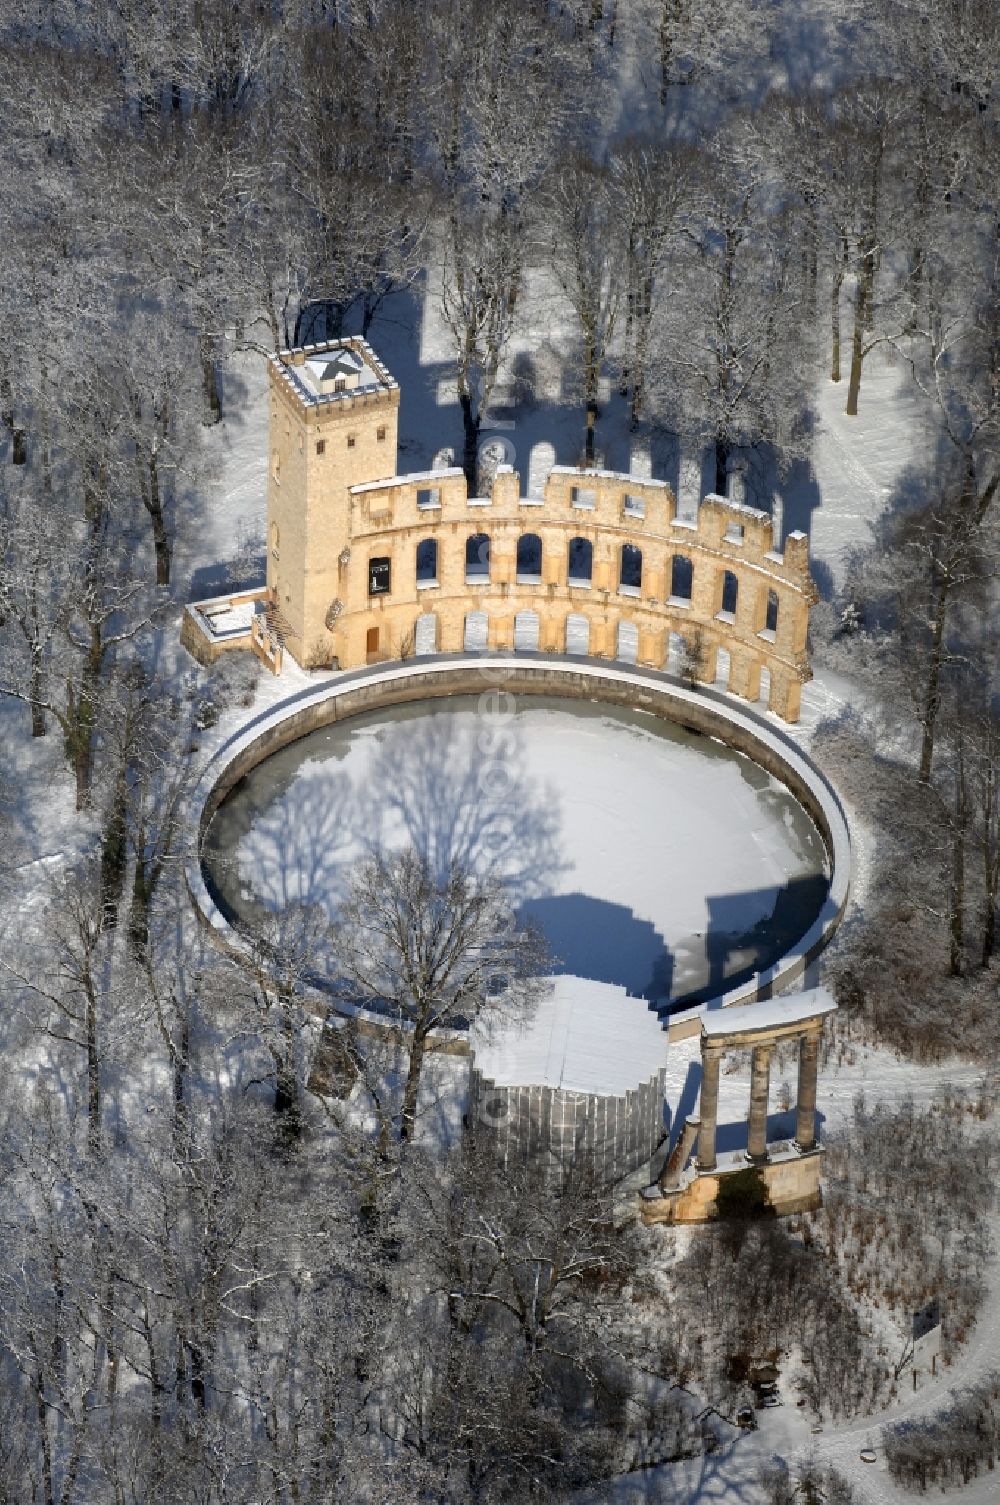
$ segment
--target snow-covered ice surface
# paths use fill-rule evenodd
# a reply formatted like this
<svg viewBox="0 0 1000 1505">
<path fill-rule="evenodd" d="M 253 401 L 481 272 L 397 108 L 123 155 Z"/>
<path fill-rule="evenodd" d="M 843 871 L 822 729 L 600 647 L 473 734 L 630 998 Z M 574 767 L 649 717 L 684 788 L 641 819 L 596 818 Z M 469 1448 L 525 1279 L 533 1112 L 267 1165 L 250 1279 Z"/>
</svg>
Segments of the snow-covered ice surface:
<svg viewBox="0 0 1000 1505">
<path fill-rule="evenodd" d="M 693 990 L 723 991 L 735 978 L 768 965 L 807 929 L 826 894 L 826 853 L 817 829 L 785 787 L 744 756 L 643 713 L 532 696 L 522 698 L 501 731 L 472 697 L 426 702 L 350 718 L 302 739 L 259 765 L 220 808 L 210 827 L 205 857 L 220 894 L 237 913 L 249 897 L 272 910 L 298 902 L 336 908 L 352 864 L 370 846 L 411 843 L 441 869 L 451 860 L 504 871 L 521 914 L 543 931 L 559 971 L 613 985 L 652 1001 L 688 996 Z"/>
</svg>

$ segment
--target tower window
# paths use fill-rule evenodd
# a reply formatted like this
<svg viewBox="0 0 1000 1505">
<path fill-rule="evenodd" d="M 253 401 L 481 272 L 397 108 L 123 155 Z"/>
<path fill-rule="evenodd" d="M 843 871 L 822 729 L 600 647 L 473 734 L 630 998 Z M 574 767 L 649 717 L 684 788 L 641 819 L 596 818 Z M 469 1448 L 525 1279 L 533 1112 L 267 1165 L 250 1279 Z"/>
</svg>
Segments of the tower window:
<svg viewBox="0 0 1000 1505">
<path fill-rule="evenodd" d="M 321 455 L 325 453 L 326 443 L 325 439 L 321 439 L 316 442 L 315 451 L 317 455 Z"/>
<path fill-rule="evenodd" d="M 348 434 L 346 442 L 348 449 L 354 448 L 356 443 L 356 438 L 354 434 Z"/>
<path fill-rule="evenodd" d="M 385 442 L 387 430 L 385 425 L 382 425 L 377 428 L 377 442 Z"/>
<path fill-rule="evenodd" d="M 369 559 L 369 585 L 368 592 L 369 596 L 389 594 L 391 590 L 391 558 L 383 556 Z"/>
</svg>

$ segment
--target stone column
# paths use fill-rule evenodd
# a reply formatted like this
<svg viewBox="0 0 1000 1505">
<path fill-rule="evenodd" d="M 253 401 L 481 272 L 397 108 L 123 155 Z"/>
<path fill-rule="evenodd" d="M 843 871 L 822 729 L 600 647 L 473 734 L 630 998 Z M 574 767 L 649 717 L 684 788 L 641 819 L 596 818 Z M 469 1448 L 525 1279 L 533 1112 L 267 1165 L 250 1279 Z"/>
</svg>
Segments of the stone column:
<svg viewBox="0 0 1000 1505">
<path fill-rule="evenodd" d="M 748 1151 L 751 1161 L 764 1161 L 767 1157 L 767 1120 L 768 1110 L 770 1062 L 772 1047 L 770 1043 L 754 1045 L 752 1053 Z"/>
<path fill-rule="evenodd" d="M 664 1164 L 659 1181 L 660 1189 L 665 1192 L 678 1189 L 683 1171 L 699 1133 L 700 1121 L 697 1115 L 689 1115 L 686 1119 L 679 1137 L 669 1157 Z"/>
<path fill-rule="evenodd" d="M 721 1051 L 718 1047 L 702 1044 L 702 1066 L 703 1072 L 700 1096 L 700 1128 L 698 1137 L 697 1162 L 699 1171 L 711 1171 L 716 1165 L 716 1134 Z"/>
<path fill-rule="evenodd" d="M 796 1125 L 796 1142 L 801 1151 L 814 1149 L 816 1141 L 816 1109 L 819 1037 L 818 1033 L 808 1033 L 800 1039 Z"/>
</svg>

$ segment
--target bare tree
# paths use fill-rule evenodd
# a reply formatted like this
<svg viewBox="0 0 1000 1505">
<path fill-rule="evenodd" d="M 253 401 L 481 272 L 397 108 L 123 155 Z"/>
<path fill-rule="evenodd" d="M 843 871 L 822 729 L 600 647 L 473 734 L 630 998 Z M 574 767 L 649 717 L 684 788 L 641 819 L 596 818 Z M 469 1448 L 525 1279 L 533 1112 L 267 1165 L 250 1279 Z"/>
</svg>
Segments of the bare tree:
<svg viewBox="0 0 1000 1505">
<path fill-rule="evenodd" d="M 559 287 L 573 315 L 582 355 L 582 382 L 585 417 L 584 464 L 593 464 L 600 383 L 625 296 L 625 235 L 610 171 L 580 152 L 560 158 L 547 177 L 542 198 L 539 237 Z"/>
<path fill-rule="evenodd" d="M 517 925 L 505 884 L 489 874 L 480 876 L 452 861 L 441 871 L 416 849 L 409 848 L 397 853 L 378 852 L 363 861 L 355 874 L 350 893 L 336 920 L 332 945 L 340 995 L 345 1003 L 373 1007 L 399 1026 L 409 1061 L 400 1111 L 400 1138 L 411 1141 L 415 1132 L 421 1074 L 428 1045 L 435 1028 L 463 1028 L 477 1019 L 486 1024 L 525 1016 L 545 989 L 540 975 L 544 954 L 538 936 Z"/>
<path fill-rule="evenodd" d="M 620 385 L 623 395 L 631 393 L 631 421 L 634 429 L 643 415 L 655 303 L 670 296 L 672 289 L 664 281 L 669 278 L 671 258 L 689 199 L 693 153 L 683 148 L 664 144 L 653 138 L 633 136 L 614 147 L 609 164 L 616 186 L 619 210 L 626 228 L 627 292 Z"/>
<path fill-rule="evenodd" d="M 769 202 L 759 142 L 740 118 L 701 155 L 695 201 L 685 225 L 683 257 L 677 257 L 677 294 L 665 302 L 658 317 L 655 366 L 650 378 L 650 396 L 660 421 L 667 421 L 692 446 L 711 445 L 715 455 L 714 491 L 726 495 L 732 459 L 772 445 L 783 458 L 806 450 L 804 390 L 810 337 L 800 285 L 794 280 L 792 244 L 784 211 Z"/>
</svg>

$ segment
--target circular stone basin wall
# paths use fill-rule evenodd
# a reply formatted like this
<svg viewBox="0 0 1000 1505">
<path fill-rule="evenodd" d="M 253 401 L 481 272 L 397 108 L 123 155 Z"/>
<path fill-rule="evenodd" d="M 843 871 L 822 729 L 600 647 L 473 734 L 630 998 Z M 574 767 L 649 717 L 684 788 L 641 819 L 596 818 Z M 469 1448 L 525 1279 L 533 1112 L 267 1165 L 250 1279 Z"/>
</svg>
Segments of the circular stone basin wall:
<svg viewBox="0 0 1000 1505">
<path fill-rule="evenodd" d="M 441 872 L 455 859 L 466 868 L 503 874 L 516 912 L 546 936 L 554 973 L 607 985 L 668 1011 L 721 994 L 774 965 L 814 923 L 829 890 L 829 857 L 820 831 L 787 786 L 744 753 L 643 710 L 558 697 L 515 694 L 501 697 L 463 695 L 371 710 L 316 730 L 257 764 L 221 804 L 206 831 L 202 857 L 213 888 L 228 913 L 243 922 L 301 905 L 318 905 L 333 919 L 358 859 L 373 846 L 414 846 Z"/>
<path fill-rule="evenodd" d="M 708 983 L 722 988 L 704 1003 L 678 1009 L 678 987 L 671 990 L 670 1039 L 698 1032 L 701 1010 L 750 1000 L 775 991 L 797 979 L 833 933 L 846 906 L 850 873 L 850 834 L 837 796 L 821 772 L 774 723 L 710 689 L 685 687 L 664 674 L 617 664 L 507 655 L 481 658 L 462 655 L 381 667 L 339 676 L 291 697 L 256 718 L 219 748 L 203 773 L 194 800 L 199 841 L 185 868 L 189 891 L 202 916 L 222 944 L 237 951 L 245 944 L 231 922 L 238 916 L 223 897 L 219 884 L 240 904 L 264 903 L 262 895 L 240 881 L 238 856 L 228 874 L 215 838 L 214 879 L 202 867 L 202 844 L 213 817 L 230 792 L 262 762 L 312 732 L 367 712 L 447 696 L 474 694 L 492 740 L 482 751 L 483 764 L 502 785 L 502 712 L 512 694 L 517 702 L 537 695 L 599 703 L 598 715 L 615 706 L 644 712 L 698 735 L 710 762 L 718 753 L 709 738 L 747 756 L 757 767 L 750 782 L 762 771 L 772 775 L 812 819 L 825 847 L 825 862 L 798 877 L 814 883 L 826 867 L 827 891 L 811 921 L 805 908 L 797 919 L 807 926 L 778 958 L 741 982 L 732 982 L 733 972 L 708 962 Z M 328 870 L 327 837 L 333 829 L 328 799 L 316 797 L 313 810 L 302 810 L 310 836 L 305 853 L 317 871 Z M 691 962 L 700 939 L 705 959 L 726 950 L 735 964 L 740 946 L 714 944 L 724 934 L 754 945 L 763 938 L 723 923 L 719 906 L 712 947 L 693 934 L 686 958 Z M 778 890 L 793 879 L 771 874 L 748 889 L 728 883 L 720 896 Z M 627 802 L 627 828 L 618 844 L 627 851 L 630 834 L 643 828 L 645 806 L 634 798 Z M 285 891 L 288 863 L 278 855 L 270 877 L 289 901 L 301 896 L 300 877 Z M 468 1050 L 465 1035 L 441 1031 L 436 1048 Z M 642 920 L 636 891 L 625 895 L 621 908 Z M 234 842 L 239 844 L 239 818 L 234 805 Z M 440 770 L 442 788 L 450 785 L 447 767 Z M 649 718 L 638 718 L 633 724 L 648 731 Z M 664 869 L 667 852 L 657 856 L 657 871 Z M 631 780 L 630 765 L 617 780 Z"/>
<path fill-rule="evenodd" d="M 662 1069 L 668 1042 L 700 1031 L 700 1013 L 775 992 L 798 978 L 830 938 L 846 907 L 850 874 L 850 837 L 839 799 L 822 774 L 775 724 L 708 688 L 690 689 L 655 671 L 568 659 L 462 655 L 341 675 L 264 713 L 221 747 L 206 768 L 194 797 L 199 841 L 185 868 L 191 898 L 222 944 L 237 951 L 245 944 L 232 922 L 308 900 L 334 909 L 353 862 L 372 840 L 409 840 L 503 866 L 520 908 L 545 929 L 559 961 L 550 1000 L 524 1029 L 496 1039 L 440 1030 L 432 1048 L 474 1052 L 469 1111 L 490 1130 L 505 1161 L 532 1159 L 542 1150 L 555 1169 L 582 1148 L 602 1178 L 614 1180 L 645 1162 L 662 1136 Z"/>
</svg>

